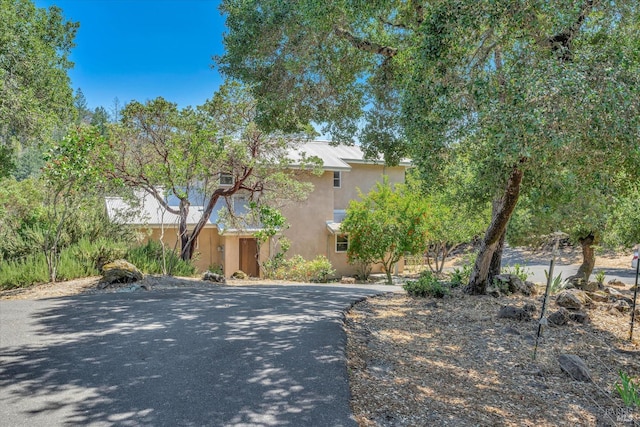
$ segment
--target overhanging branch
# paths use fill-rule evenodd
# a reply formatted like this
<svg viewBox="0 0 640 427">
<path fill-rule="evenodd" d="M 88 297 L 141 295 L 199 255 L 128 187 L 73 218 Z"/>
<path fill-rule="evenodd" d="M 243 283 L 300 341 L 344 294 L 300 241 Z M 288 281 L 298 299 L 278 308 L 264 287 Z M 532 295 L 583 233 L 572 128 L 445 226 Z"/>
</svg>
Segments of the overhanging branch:
<svg viewBox="0 0 640 427">
<path fill-rule="evenodd" d="M 398 52 L 397 48 L 382 45 L 359 37 L 344 29 L 339 27 L 335 27 L 334 32 L 340 37 L 346 40 L 359 50 L 370 53 L 378 54 L 390 58 L 395 56 Z"/>
</svg>

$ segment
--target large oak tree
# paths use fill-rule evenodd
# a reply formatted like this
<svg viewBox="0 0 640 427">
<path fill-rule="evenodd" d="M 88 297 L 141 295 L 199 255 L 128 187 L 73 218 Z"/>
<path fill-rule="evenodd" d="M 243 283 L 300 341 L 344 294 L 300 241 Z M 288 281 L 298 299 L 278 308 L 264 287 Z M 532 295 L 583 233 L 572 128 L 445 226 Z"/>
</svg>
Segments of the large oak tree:
<svg viewBox="0 0 640 427">
<path fill-rule="evenodd" d="M 473 159 L 475 194 L 492 202 L 493 209 L 490 223 L 482 242 L 468 289 L 472 293 L 484 293 L 493 276 L 499 272 L 506 228 L 522 192 L 534 187 L 553 198 L 563 188 L 553 185 L 557 171 L 569 171 L 587 186 L 609 170 L 636 167 L 639 155 L 640 87 L 638 2 L 630 0 L 536 0 L 524 2 L 486 0 L 392 1 L 335 1 L 223 0 L 221 8 L 227 15 L 226 54 L 216 59 L 223 72 L 251 84 L 258 101 L 258 124 L 270 128 L 293 129 L 300 123 L 321 122 L 337 141 L 358 139 L 367 152 L 384 152 L 389 163 L 409 154 L 428 176 L 436 176 L 450 159 Z"/>
</svg>

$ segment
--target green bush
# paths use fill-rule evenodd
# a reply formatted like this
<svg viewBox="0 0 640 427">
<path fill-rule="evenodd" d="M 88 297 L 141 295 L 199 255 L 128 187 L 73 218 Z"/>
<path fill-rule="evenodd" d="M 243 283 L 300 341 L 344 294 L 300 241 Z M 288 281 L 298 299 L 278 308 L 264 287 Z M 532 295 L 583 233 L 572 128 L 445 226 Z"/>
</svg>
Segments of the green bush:
<svg viewBox="0 0 640 427">
<path fill-rule="evenodd" d="M 86 238 L 81 239 L 78 243 L 71 248 L 74 257 L 84 265 L 93 269 L 99 272 L 105 264 L 125 257 L 127 253 L 126 243 L 122 242 L 115 242 L 102 237 L 92 241 Z"/>
<path fill-rule="evenodd" d="M 4 290 L 29 286 L 35 284 L 48 282 L 48 271 L 46 261 L 43 254 L 37 254 L 28 256 L 20 260 L 12 260 L 0 262 L 0 289 Z"/>
<path fill-rule="evenodd" d="M 326 282 L 336 272 L 327 258 L 323 256 L 318 256 L 314 259 L 310 261 L 306 260 L 300 255 L 295 255 L 292 258 L 271 263 L 266 263 L 262 266 L 265 270 L 265 276 L 273 279 L 299 281 L 302 282 Z"/>
<path fill-rule="evenodd" d="M 469 280 L 472 270 L 472 265 L 467 264 L 460 268 L 454 268 L 451 274 L 450 281 L 452 287 L 456 287 L 461 286 L 469 282 Z"/>
<path fill-rule="evenodd" d="M 45 257 L 42 253 L 31 255 L 19 260 L 12 260 L 0 262 L 0 289 L 10 289 L 29 286 L 42 283 L 47 283 L 49 279 L 48 269 Z M 62 250 L 58 267 L 57 280 L 62 281 L 98 275 L 98 270 L 91 265 L 76 257 L 76 247 L 73 246 Z"/>
<path fill-rule="evenodd" d="M 61 253 L 59 265 L 58 264 L 57 281 L 63 281 L 86 277 L 95 276 L 99 274 L 99 272 L 94 266 L 83 261 L 75 256 L 75 251 L 76 247 L 72 245 L 72 247 L 64 249 Z"/>
<path fill-rule="evenodd" d="M 178 276 L 193 276 L 197 270 L 194 264 L 190 261 L 183 261 L 173 250 L 167 249 L 164 250 L 164 264 L 163 261 L 163 249 L 161 243 L 154 241 L 150 241 L 145 244 L 134 248 L 128 251 L 125 258 L 137 267 L 142 272 L 148 274 L 168 274 Z"/>
<path fill-rule="evenodd" d="M 436 276 L 430 271 L 426 271 L 422 273 L 417 281 L 409 281 L 402 286 L 408 294 L 417 297 L 425 297 L 429 296 L 438 298 L 442 298 L 450 294 L 450 288 L 446 285 L 440 282 Z"/>
<path fill-rule="evenodd" d="M 531 271 L 524 266 L 516 263 L 512 266 L 507 266 L 502 269 L 502 274 L 512 274 L 520 278 L 523 282 L 528 280 L 529 276 L 532 275 Z"/>
</svg>

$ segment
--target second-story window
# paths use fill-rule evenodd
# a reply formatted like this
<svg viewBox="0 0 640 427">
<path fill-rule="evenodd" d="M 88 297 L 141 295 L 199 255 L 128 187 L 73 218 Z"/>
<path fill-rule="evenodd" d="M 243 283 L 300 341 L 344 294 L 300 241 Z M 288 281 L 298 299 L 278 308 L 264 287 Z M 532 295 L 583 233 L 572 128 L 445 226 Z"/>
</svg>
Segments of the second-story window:
<svg viewBox="0 0 640 427">
<path fill-rule="evenodd" d="M 334 171 L 333 174 L 333 187 L 336 188 L 341 188 L 341 172 L 339 171 Z"/>
<path fill-rule="evenodd" d="M 234 178 L 232 174 L 224 173 L 220 173 L 219 176 L 219 185 L 222 186 L 233 186 L 234 184 Z"/>
</svg>

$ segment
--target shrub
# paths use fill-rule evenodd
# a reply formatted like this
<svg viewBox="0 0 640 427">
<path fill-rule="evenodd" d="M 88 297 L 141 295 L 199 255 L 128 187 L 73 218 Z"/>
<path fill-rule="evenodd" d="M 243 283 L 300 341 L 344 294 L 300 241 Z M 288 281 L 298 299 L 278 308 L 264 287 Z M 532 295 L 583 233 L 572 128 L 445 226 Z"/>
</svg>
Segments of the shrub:
<svg viewBox="0 0 640 427">
<path fill-rule="evenodd" d="M 620 370 L 619 373 L 620 380 L 620 384 L 615 384 L 615 388 L 618 393 L 623 400 L 626 406 L 631 407 L 636 407 L 640 406 L 640 396 L 638 388 L 638 384 L 632 381 L 630 377 L 627 374 Z"/>
<path fill-rule="evenodd" d="M 318 256 L 314 259 L 310 261 L 306 260 L 300 255 L 296 255 L 291 258 L 286 260 L 279 260 L 276 262 L 264 264 L 265 274 L 268 278 L 283 280 L 287 280 L 307 282 L 325 282 L 336 272 L 327 258 L 323 256 Z"/>
<path fill-rule="evenodd" d="M 450 281 L 452 287 L 457 287 L 465 284 L 469 282 L 469 280 L 472 270 L 472 265 L 466 264 L 461 268 L 454 268 L 451 274 Z"/>
<path fill-rule="evenodd" d="M 512 266 L 507 266 L 502 269 L 502 273 L 507 274 L 512 274 L 520 278 L 523 282 L 527 280 L 532 274 L 530 270 L 525 267 L 517 263 Z"/>
<path fill-rule="evenodd" d="M 86 266 L 96 270 L 97 272 L 101 271 L 102 267 L 106 264 L 125 257 L 127 250 L 125 243 L 112 241 L 105 238 L 99 238 L 94 241 L 90 241 L 89 239 L 83 238 L 77 244 L 72 247 L 72 251 L 75 258 L 81 262 Z"/>
<path fill-rule="evenodd" d="M 417 281 L 409 281 L 402 286 L 407 292 L 410 295 L 418 297 L 425 297 L 429 296 L 438 298 L 442 298 L 445 296 L 450 294 L 450 288 L 440 282 L 436 276 L 430 271 L 426 271 L 422 273 Z"/>
<path fill-rule="evenodd" d="M 192 262 L 183 260 L 172 250 L 168 249 L 164 249 L 160 243 L 155 241 L 149 241 L 144 245 L 136 247 L 128 251 L 126 255 L 126 259 L 137 267 L 141 271 L 147 274 L 168 274 L 178 276 L 191 276 L 195 274 L 197 270 Z"/>
<path fill-rule="evenodd" d="M 48 271 L 46 261 L 43 254 L 34 254 L 26 257 L 20 260 L 11 260 L 0 263 L 0 289 L 4 290 L 28 286 L 39 283 L 44 283 L 48 282 Z"/>
</svg>

